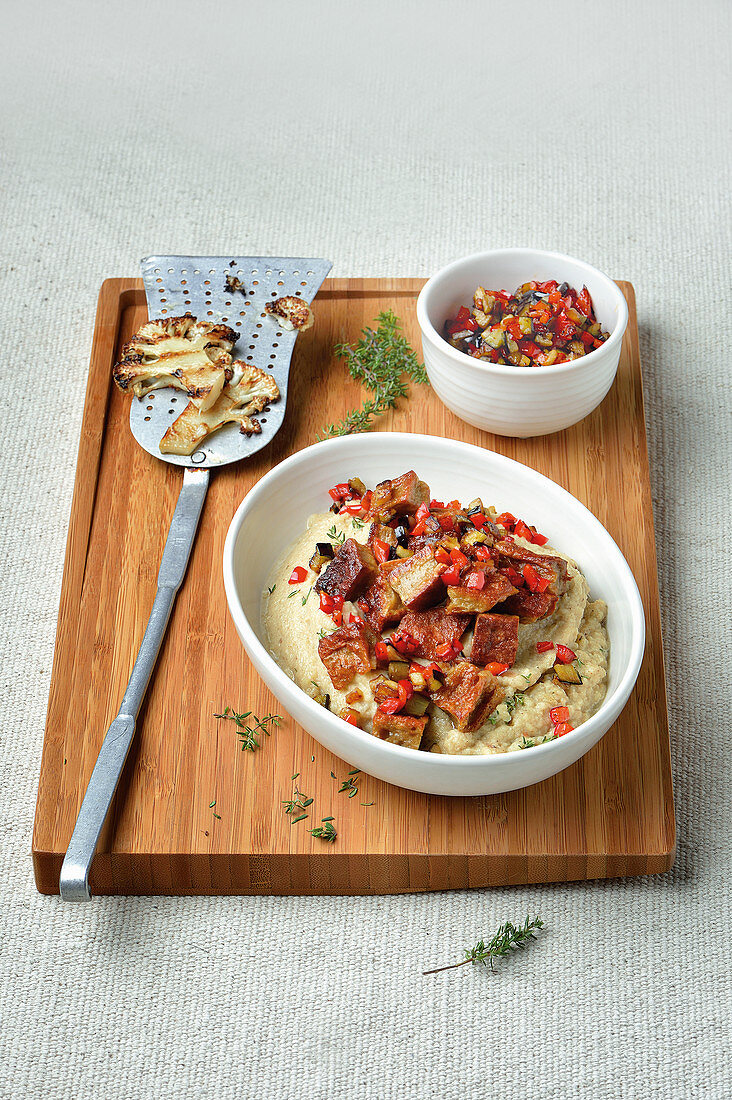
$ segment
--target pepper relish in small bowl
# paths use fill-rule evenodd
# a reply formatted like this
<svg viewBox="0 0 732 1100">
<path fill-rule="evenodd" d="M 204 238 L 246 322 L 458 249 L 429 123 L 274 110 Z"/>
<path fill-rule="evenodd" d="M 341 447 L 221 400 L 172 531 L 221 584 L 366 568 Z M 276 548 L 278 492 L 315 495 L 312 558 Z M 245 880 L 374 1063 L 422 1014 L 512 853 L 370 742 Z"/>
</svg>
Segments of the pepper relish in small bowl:
<svg viewBox="0 0 732 1100">
<path fill-rule="evenodd" d="M 591 294 L 585 285 L 579 293 L 566 282 L 559 284 L 556 280 L 524 282 L 512 295 L 503 290 L 488 290 L 479 285 L 473 294 L 473 307 L 461 306 L 456 316 L 445 321 L 444 336 L 452 347 L 469 355 L 492 363 L 527 368 L 563 363 L 583 357 L 605 342 L 610 336 L 596 319 Z"/>
</svg>

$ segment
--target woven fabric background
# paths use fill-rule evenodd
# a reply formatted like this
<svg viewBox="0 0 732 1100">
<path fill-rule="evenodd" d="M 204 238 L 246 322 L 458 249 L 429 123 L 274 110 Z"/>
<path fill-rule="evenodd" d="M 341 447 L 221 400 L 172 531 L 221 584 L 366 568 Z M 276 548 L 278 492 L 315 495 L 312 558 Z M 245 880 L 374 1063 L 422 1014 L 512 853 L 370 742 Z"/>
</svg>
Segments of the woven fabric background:
<svg viewBox="0 0 732 1100">
<path fill-rule="evenodd" d="M 730 568 L 726 549 L 731 479 L 729 354 L 730 6 L 727 2 L 471 2 L 175 3 L 5 2 L 1 94 L 0 365 L 4 408 L 0 543 L 0 798 L 0 1097 L 5 1098 L 380 1098 L 721 1098 L 731 1096 L 729 927 L 730 827 Z M 67 526 L 97 291 L 104 276 L 137 274 L 139 257 L 151 252 L 325 255 L 334 261 L 333 275 L 423 275 L 469 250 L 527 243 L 575 254 L 635 284 L 638 298 L 669 691 L 679 842 L 674 871 L 660 878 L 404 897 L 265 899 L 98 899 L 89 907 L 69 908 L 34 891 L 29 850 Z M 548 929 L 531 951 L 491 973 L 468 968 L 424 979 L 422 969 L 458 958 L 463 947 L 527 911 L 543 916 Z"/>
</svg>

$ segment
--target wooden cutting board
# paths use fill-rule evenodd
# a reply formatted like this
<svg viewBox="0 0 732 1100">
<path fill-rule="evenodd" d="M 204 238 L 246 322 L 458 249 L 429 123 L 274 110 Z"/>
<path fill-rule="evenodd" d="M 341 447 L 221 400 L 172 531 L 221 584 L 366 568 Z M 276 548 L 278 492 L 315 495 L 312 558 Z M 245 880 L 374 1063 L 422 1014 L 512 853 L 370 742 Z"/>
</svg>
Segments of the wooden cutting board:
<svg viewBox="0 0 732 1100">
<path fill-rule="evenodd" d="M 617 379 L 608 397 L 595 412 L 569 431 L 529 441 L 494 437 L 460 421 L 423 387 L 378 427 L 447 436 L 498 451 L 529 465 L 561 484 L 590 508 L 618 542 L 639 584 L 647 619 L 647 648 L 638 683 L 620 719 L 596 747 L 563 773 L 530 788 L 506 794 L 466 799 L 421 795 L 359 773 L 357 796 L 338 792 L 352 765 L 328 753 L 285 714 L 282 726 L 253 754 L 240 751 L 233 724 L 213 717 L 226 705 L 263 714 L 281 709 L 251 668 L 228 615 L 221 574 L 222 547 L 229 522 L 246 491 L 274 464 L 314 441 L 320 428 L 362 401 L 364 395 L 332 354 L 334 342 L 357 339 L 361 329 L 387 307 L 397 312 L 415 349 L 421 345 L 413 306 L 423 280 L 328 280 L 315 301 L 316 326 L 296 341 L 286 422 L 274 441 L 247 463 L 214 474 L 187 574 L 138 725 L 138 732 L 91 872 L 94 894 L 355 894 L 392 893 L 659 873 L 674 861 L 675 832 L 654 536 L 634 295 L 629 283 L 619 283 L 631 309 Z M 100 294 L 69 530 L 33 841 L 34 870 L 39 891 L 57 893 L 62 858 L 104 733 L 117 711 L 154 597 L 158 564 L 181 482 L 181 470 L 158 462 L 135 444 L 128 427 L 129 401 L 111 385 L 111 369 L 120 346 L 148 316 L 139 280 L 109 279 Z M 308 820 L 292 826 L 280 803 L 291 796 L 295 772 L 299 789 L 314 799 Z M 339 837 L 332 845 L 311 836 L 308 830 L 333 815 Z"/>
</svg>

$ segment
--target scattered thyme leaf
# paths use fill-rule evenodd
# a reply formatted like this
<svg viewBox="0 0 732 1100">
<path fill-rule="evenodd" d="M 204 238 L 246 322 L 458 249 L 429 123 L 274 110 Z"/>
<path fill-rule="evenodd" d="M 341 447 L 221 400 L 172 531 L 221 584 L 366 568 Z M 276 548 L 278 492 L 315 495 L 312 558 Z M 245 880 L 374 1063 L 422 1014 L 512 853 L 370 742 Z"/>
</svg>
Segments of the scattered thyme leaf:
<svg viewBox="0 0 732 1100">
<path fill-rule="evenodd" d="M 213 801 L 209 803 L 209 808 L 212 808 L 216 806 L 216 800 Z"/>
<path fill-rule="evenodd" d="M 360 804 L 365 807 L 369 807 L 375 805 L 375 802 L 371 801 L 373 802 L 363 803 Z"/>
<path fill-rule="evenodd" d="M 464 958 L 459 962 L 423 972 L 424 975 L 430 975 L 469 964 L 488 966 L 493 969 L 493 959 L 506 957 L 517 949 L 523 949 L 535 936 L 536 931 L 544 927 L 544 922 L 538 918 L 530 921 L 528 915 L 523 925 L 515 926 L 509 921 L 501 925 L 491 940 L 485 943 L 482 939 L 473 947 L 464 951 Z"/>
<path fill-rule="evenodd" d="M 415 384 L 429 384 L 426 371 L 408 342 L 401 333 L 400 321 L 390 309 L 378 314 L 376 331 L 370 327 L 364 328 L 359 342 L 354 346 L 344 343 L 336 345 L 334 352 L 337 358 L 346 360 L 348 371 L 353 379 L 360 382 L 374 394 L 374 398 L 365 400 L 360 409 L 353 409 L 341 420 L 324 428 L 316 438 L 321 439 L 370 430 L 375 419 L 396 406 L 398 399 L 408 395 L 408 388 L 403 379 L 405 374 Z"/>
<path fill-rule="evenodd" d="M 349 774 L 347 775 L 352 776 L 358 774 L 360 774 L 360 769 L 353 769 L 347 773 Z"/>
<path fill-rule="evenodd" d="M 273 594 L 276 588 L 276 581 L 272 586 L 267 589 L 269 595 Z"/>
<path fill-rule="evenodd" d="M 214 811 L 213 813 L 213 817 L 219 820 L 222 820 L 221 815 L 220 815 Z"/>
<path fill-rule="evenodd" d="M 308 816 L 308 814 L 301 814 L 300 816 L 296 817 L 291 820 L 291 825 L 293 825 L 301 821 L 306 819 Z"/>
<path fill-rule="evenodd" d="M 338 532 L 334 523 L 333 526 L 329 529 L 327 533 L 327 537 L 332 541 L 338 543 L 343 543 L 345 539 L 345 531 Z"/>
<path fill-rule="evenodd" d="M 261 718 L 251 712 L 237 713 L 227 706 L 222 713 L 216 713 L 213 717 L 234 721 L 236 725 L 236 732 L 241 742 L 241 750 L 255 752 L 260 746 L 257 735 L 264 734 L 270 737 L 271 731 L 266 727 L 269 725 L 275 728 L 281 726 L 282 720 L 279 715 L 269 714 Z M 250 726 L 245 723 L 249 718 L 253 718 L 254 724 Z"/>
<path fill-rule="evenodd" d="M 358 792 L 358 788 L 355 783 L 353 777 L 349 776 L 350 777 L 343 781 L 338 793 L 349 792 L 349 797 L 351 797 Z"/>
<path fill-rule="evenodd" d="M 301 600 L 303 606 L 306 604 L 313 589 L 314 585 L 312 586 L 311 586 L 306 595 L 302 598 L 302 602 Z"/>
<path fill-rule="evenodd" d="M 310 831 L 313 837 L 322 839 L 328 842 L 334 842 L 337 836 L 337 832 L 332 823 L 333 818 L 327 820 L 325 824 L 317 827 Z"/>
</svg>

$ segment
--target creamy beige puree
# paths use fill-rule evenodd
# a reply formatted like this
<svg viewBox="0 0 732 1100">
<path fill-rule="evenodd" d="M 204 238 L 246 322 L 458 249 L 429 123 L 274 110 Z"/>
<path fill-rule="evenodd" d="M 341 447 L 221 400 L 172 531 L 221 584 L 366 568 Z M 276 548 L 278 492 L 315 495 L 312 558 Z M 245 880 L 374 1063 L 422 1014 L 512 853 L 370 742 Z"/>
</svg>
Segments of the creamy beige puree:
<svg viewBox="0 0 732 1100">
<path fill-rule="evenodd" d="M 490 754 L 522 749 L 552 736 L 551 707 L 569 707 L 569 723 L 575 728 L 596 712 L 605 695 L 609 653 L 609 642 L 605 622 L 607 607 L 603 601 L 589 599 L 587 582 L 575 562 L 551 547 L 533 545 L 516 536 L 515 543 L 537 553 L 562 557 L 568 563 L 568 585 L 553 614 L 536 622 L 519 623 L 519 651 L 514 665 L 499 678 L 507 697 L 480 728 L 473 732 L 457 730 L 449 714 L 430 704 L 430 720 L 424 742 L 431 750 L 451 754 Z M 312 515 L 304 532 L 273 568 L 263 598 L 263 618 L 273 658 L 300 688 L 311 693 L 316 688 L 330 696 L 330 710 L 336 714 L 349 707 L 358 713 L 361 727 L 369 731 L 376 708 L 369 682 L 383 673 L 383 669 L 356 675 L 345 690 L 335 688 L 317 650 L 321 632 L 329 633 L 335 628 L 331 617 L 320 610 L 318 594 L 313 588 L 319 576 L 307 566 L 317 542 L 332 542 L 336 551 L 344 538 L 366 544 L 371 523 L 329 513 Z M 566 645 L 574 651 L 583 684 L 564 687 L 554 679 L 555 650 L 539 654 L 536 643 L 546 641 Z M 287 583 L 296 567 L 305 567 L 308 577 L 300 584 Z M 470 655 L 471 637 L 469 632 L 463 637 L 463 650 Z M 363 698 L 347 702 L 354 690 L 361 693 Z M 344 623 L 353 604 L 344 606 Z M 385 638 L 396 626 L 384 632 Z"/>
</svg>

